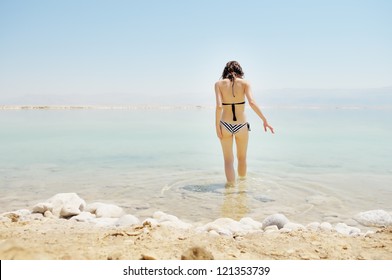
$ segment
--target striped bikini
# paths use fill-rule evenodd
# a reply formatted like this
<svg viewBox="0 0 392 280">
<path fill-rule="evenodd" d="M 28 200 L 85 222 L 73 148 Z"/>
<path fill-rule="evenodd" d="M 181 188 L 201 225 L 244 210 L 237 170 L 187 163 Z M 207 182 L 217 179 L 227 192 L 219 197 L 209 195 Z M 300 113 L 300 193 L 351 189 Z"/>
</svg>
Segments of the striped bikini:
<svg viewBox="0 0 392 280">
<path fill-rule="evenodd" d="M 221 120 L 220 122 L 223 127 L 225 127 L 230 133 L 235 134 L 239 131 L 244 127 L 247 126 L 249 132 L 250 130 L 250 124 L 247 122 L 238 124 L 234 124 L 228 123 L 224 121 Z"/>
</svg>

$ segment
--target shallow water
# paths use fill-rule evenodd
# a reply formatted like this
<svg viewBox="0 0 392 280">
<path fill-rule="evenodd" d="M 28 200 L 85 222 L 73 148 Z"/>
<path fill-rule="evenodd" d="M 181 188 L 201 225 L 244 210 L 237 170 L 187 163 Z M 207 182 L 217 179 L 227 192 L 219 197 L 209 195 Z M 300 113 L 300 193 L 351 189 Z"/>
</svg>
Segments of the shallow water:
<svg viewBox="0 0 392 280">
<path fill-rule="evenodd" d="M 267 215 L 279 212 L 288 216 L 291 220 L 302 223 L 314 221 L 351 222 L 352 216 L 361 211 L 376 209 L 391 211 L 392 187 L 392 125 L 388 120 L 392 119 L 392 111 L 363 109 L 356 110 L 322 109 L 264 109 L 265 113 L 276 130 L 276 135 L 265 134 L 260 123 L 253 113 L 249 111 L 249 120 L 252 128 L 248 152 L 248 178 L 234 187 L 226 188 L 220 145 L 214 133 L 214 109 L 182 109 L 125 110 L 32 110 L 0 111 L 0 212 L 30 207 L 60 192 L 76 192 L 88 202 L 103 201 L 117 204 L 125 208 L 127 212 L 143 218 L 158 210 L 173 214 L 186 221 L 195 222 L 205 222 L 221 217 L 241 218 L 246 216 L 261 220 Z"/>
</svg>

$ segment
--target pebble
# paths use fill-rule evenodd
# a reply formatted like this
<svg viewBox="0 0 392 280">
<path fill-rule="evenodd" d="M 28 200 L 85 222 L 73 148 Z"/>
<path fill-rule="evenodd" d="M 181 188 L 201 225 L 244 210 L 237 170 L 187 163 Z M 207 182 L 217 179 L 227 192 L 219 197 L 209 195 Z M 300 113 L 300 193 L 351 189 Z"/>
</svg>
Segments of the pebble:
<svg viewBox="0 0 392 280">
<path fill-rule="evenodd" d="M 119 218 L 125 214 L 124 210 L 120 207 L 116 205 L 112 204 L 108 204 L 99 202 L 93 202 L 95 203 L 88 204 L 86 208 L 86 211 L 96 215 L 97 218 Z"/>
<path fill-rule="evenodd" d="M 140 224 L 140 220 L 136 217 L 132 215 L 128 214 L 121 217 L 116 221 L 115 226 L 121 227 L 122 226 L 132 226 L 130 225 Z"/>
<path fill-rule="evenodd" d="M 345 235 L 357 235 L 361 233 L 360 229 L 346 225 L 345 223 L 339 223 L 335 225 L 334 229 L 339 233 Z"/>
<path fill-rule="evenodd" d="M 263 226 L 263 230 L 264 229 L 272 225 L 276 225 L 278 228 L 279 229 L 283 228 L 285 224 L 287 224 L 289 221 L 286 216 L 285 216 L 282 214 L 273 214 L 264 219 L 263 223 L 262 221 Z"/>
<path fill-rule="evenodd" d="M 313 223 L 309 223 L 306 227 L 306 229 L 313 231 L 317 231 L 319 229 L 320 225 L 320 223 L 318 222 L 311 222 Z"/>
<path fill-rule="evenodd" d="M 332 225 L 328 222 L 325 222 L 321 223 L 319 227 L 321 229 L 319 230 L 326 231 L 331 231 L 333 229 Z"/>
<path fill-rule="evenodd" d="M 304 227 L 303 225 L 296 223 L 289 222 L 285 224 L 283 228 L 283 229 L 296 230 L 301 230 L 299 229 L 303 230 L 305 229 L 305 225 Z"/>
<path fill-rule="evenodd" d="M 97 217 L 95 215 L 90 213 L 91 212 L 83 212 L 76 216 L 74 216 L 69 220 L 74 220 L 78 222 L 90 222 Z"/>
</svg>

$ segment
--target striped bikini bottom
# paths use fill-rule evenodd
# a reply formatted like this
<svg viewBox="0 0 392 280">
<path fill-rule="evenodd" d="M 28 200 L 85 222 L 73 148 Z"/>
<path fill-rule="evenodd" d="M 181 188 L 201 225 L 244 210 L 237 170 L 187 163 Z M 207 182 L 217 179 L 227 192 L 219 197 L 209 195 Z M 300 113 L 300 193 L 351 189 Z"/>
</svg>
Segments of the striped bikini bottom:
<svg viewBox="0 0 392 280">
<path fill-rule="evenodd" d="M 226 128 L 226 130 L 233 134 L 235 134 L 244 127 L 247 126 L 249 132 L 250 130 L 250 124 L 248 122 L 237 124 L 233 124 L 225 122 L 221 120 L 220 122 L 222 126 Z"/>
</svg>

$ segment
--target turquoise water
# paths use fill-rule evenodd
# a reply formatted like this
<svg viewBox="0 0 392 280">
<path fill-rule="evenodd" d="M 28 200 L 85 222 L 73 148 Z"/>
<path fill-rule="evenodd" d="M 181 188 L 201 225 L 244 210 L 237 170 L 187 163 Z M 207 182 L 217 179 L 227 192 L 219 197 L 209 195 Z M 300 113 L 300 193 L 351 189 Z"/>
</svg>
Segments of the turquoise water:
<svg viewBox="0 0 392 280">
<path fill-rule="evenodd" d="M 304 223 L 313 221 L 350 222 L 353 215 L 360 211 L 375 209 L 391 210 L 392 188 L 391 184 L 392 172 L 392 114 L 392 110 L 347 109 L 265 109 L 264 112 L 276 130 L 276 135 L 264 133 L 260 122 L 252 111 L 247 114 L 252 128 L 248 152 L 248 179 L 234 188 L 226 188 L 220 144 L 215 135 L 214 122 L 214 110 L 207 108 L 184 109 L 116 110 L 18 110 L 0 111 L 0 212 L 30 207 L 60 192 L 76 192 L 88 202 L 100 201 L 114 203 L 124 207 L 127 212 L 143 218 L 158 210 L 173 214 L 186 221 L 197 222 L 209 221 L 223 216 L 238 219 L 245 216 L 262 219 L 269 214 L 281 212 L 294 221 Z"/>
</svg>

